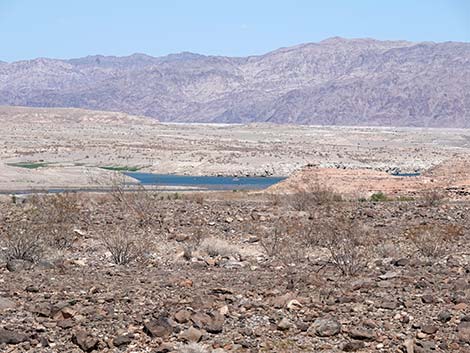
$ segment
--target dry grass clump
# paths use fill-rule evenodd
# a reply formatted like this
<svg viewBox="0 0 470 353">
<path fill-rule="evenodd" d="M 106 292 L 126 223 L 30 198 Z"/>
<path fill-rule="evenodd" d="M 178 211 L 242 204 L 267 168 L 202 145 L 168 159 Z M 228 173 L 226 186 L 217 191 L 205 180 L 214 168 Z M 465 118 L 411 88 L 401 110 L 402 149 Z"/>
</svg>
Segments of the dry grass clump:
<svg viewBox="0 0 470 353">
<path fill-rule="evenodd" d="M 405 235 L 413 244 L 421 255 L 430 258 L 439 258 L 444 256 L 451 252 L 453 243 L 461 236 L 464 234 L 462 226 L 451 224 L 429 223 L 427 224 L 421 224 L 410 228 L 405 231 Z"/>
<path fill-rule="evenodd" d="M 373 252 L 371 238 L 368 230 L 361 224 L 344 215 L 341 208 L 337 210 L 330 209 L 330 215 L 322 217 L 318 216 L 305 220 L 290 218 L 281 218 L 275 222 L 269 232 L 264 234 L 261 239 L 261 244 L 266 255 L 270 258 L 281 261 L 286 266 L 294 265 L 298 266 L 302 264 L 308 263 L 308 254 L 312 249 L 323 248 L 329 251 L 329 262 L 344 275 L 349 276 L 356 275 L 365 268 Z"/>
<path fill-rule="evenodd" d="M 421 202 L 423 206 L 428 207 L 435 207 L 440 205 L 445 201 L 445 197 L 443 193 L 437 190 L 430 190 L 424 192 L 421 197 Z"/>
<path fill-rule="evenodd" d="M 219 256 L 227 258 L 234 257 L 238 257 L 240 254 L 239 248 L 236 246 L 231 244 L 224 239 L 209 237 L 211 238 L 206 238 L 202 240 L 199 246 L 199 250 L 206 253 L 212 257 L 217 257 Z"/>
<path fill-rule="evenodd" d="M 100 240 L 106 250 L 110 252 L 113 263 L 120 265 L 125 265 L 135 261 L 144 261 L 153 248 L 153 243 L 149 234 L 131 223 L 131 224 L 116 225 L 100 236 Z"/>
<path fill-rule="evenodd" d="M 288 196 L 288 202 L 292 208 L 298 211 L 308 211 L 317 206 L 327 204 L 334 202 L 339 202 L 343 200 L 341 195 L 335 192 L 330 188 L 320 184 L 318 181 L 313 181 L 303 188 L 298 188 L 294 194 Z"/>
</svg>

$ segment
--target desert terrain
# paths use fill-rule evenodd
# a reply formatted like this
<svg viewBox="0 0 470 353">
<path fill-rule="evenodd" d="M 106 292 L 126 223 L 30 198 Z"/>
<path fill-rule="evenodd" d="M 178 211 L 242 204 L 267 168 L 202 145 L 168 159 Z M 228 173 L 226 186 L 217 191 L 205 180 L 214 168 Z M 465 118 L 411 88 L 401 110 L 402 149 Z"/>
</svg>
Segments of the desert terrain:
<svg viewBox="0 0 470 353">
<path fill-rule="evenodd" d="M 382 172 L 422 172 L 445 161 L 457 158 L 464 158 L 470 154 L 470 129 L 448 129 L 304 126 L 264 124 L 234 125 L 212 124 L 162 124 L 148 118 L 132 116 L 120 113 L 88 111 L 77 109 L 60 109 L 1 107 L 0 112 L 0 191 L 97 186 L 97 180 L 104 180 L 113 172 L 102 168 L 119 169 L 128 169 L 161 174 L 250 176 L 288 176 L 308 165 L 338 169 L 367 169 Z"/>
<path fill-rule="evenodd" d="M 0 199 L 0 352 L 136 352 L 202 353 L 309 352 L 470 352 L 470 233 L 469 168 L 470 130 L 438 129 L 246 125 L 162 124 L 148 118 L 116 113 L 83 110 L 4 107 L 0 109 L 0 188 L 5 193 Z M 195 175 L 275 175 L 289 178 L 263 191 L 190 192 L 180 193 L 138 189 L 126 193 L 127 179 L 106 183 L 122 170 Z M 98 190 L 55 194 L 33 192 L 55 187 Z M 391 176 L 391 172 L 420 173 L 419 177 Z M 28 197 L 15 196 L 15 190 L 30 190 Z"/>
</svg>

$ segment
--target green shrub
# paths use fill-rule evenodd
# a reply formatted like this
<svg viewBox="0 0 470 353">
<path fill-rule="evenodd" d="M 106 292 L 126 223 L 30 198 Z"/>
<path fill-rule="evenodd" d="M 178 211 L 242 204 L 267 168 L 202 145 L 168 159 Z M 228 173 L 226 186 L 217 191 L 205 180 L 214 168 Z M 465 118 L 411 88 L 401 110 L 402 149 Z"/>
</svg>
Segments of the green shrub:
<svg viewBox="0 0 470 353">
<path fill-rule="evenodd" d="M 380 202 L 387 201 L 389 200 L 387 196 L 382 192 L 378 192 L 371 195 L 370 200 L 374 202 Z"/>
</svg>

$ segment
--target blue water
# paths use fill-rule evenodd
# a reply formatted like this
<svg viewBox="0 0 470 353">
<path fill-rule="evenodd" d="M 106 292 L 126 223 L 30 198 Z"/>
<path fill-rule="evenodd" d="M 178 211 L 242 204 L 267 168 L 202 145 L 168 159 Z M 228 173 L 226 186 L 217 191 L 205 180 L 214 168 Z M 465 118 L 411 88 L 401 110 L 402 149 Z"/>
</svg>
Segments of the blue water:
<svg viewBox="0 0 470 353">
<path fill-rule="evenodd" d="M 199 176 L 163 175 L 159 174 L 132 172 L 125 172 L 126 175 L 137 180 L 143 185 L 168 186 L 174 187 L 178 186 L 189 187 L 197 187 L 209 190 L 255 190 L 264 189 L 285 179 L 282 177 L 241 177 L 237 178 L 231 177 Z"/>
</svg>

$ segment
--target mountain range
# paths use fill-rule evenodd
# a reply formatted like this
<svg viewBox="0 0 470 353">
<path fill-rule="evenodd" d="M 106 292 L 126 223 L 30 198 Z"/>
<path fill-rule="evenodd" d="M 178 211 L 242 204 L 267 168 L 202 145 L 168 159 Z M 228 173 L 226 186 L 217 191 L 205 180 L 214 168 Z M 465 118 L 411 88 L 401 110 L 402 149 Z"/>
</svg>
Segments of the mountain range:
<svg viewBox="0 0 470 353">
<path fill-rule="evenodd" d="M 347 39 L 335 37 L 316 43 L 309 43 L 280 49 L 258 56 L 238 57 L 208 56 L 186 52 L 160 57 L 137 54 L 121 57 L 99 55 L 67 60 L 41 58 L 10 63 L 0 62 L 0 104 L 37 107 L 71 107 L 124 112 L 156 118 L 160 121 L 238 123 L 261 122 L 302 124 L 342 125 L 452 127 L 470 127 L 470 43 L 449 42 L 439 43 L 430 42 L 382 41 L 371 39 Z"/>
</svg>

